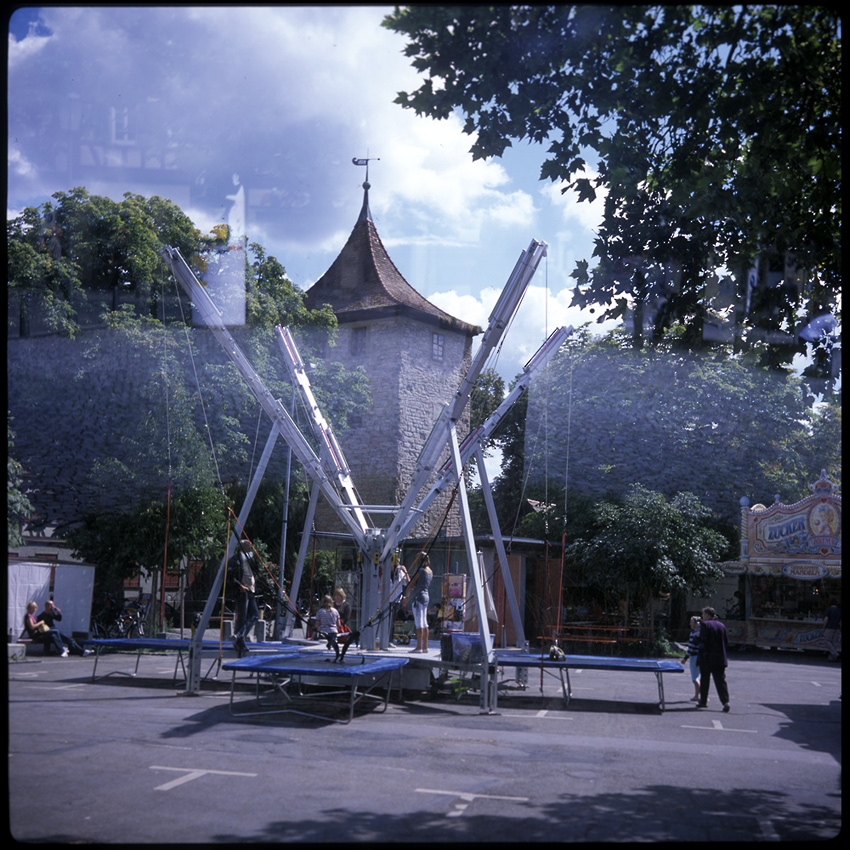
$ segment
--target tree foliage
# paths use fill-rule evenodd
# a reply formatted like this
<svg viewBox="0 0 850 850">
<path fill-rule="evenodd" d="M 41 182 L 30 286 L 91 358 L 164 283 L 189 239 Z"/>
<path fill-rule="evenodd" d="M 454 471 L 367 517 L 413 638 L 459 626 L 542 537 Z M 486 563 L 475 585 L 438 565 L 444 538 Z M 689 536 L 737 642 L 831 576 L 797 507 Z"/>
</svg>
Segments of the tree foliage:
<svg viewBox="0 0 850 850">
<path fill-rule="evenodd" d="M 23 540 L 21 532 L 23 523 L 30 519 L 33 513 L 33 506 L 28 498 L 21 488 L 22 482 L 21 474 L 22 470 L 21 464 L 13 457 L 14 433 L 11 428 L 11 415 L 7 415 L 7 545 L 11 547 L 21 546 Z"/>
<path fill-rule="evenodd" d="M 131 294 L 150 313 L 155 310 L 156 292 L 153 283 L 161 278 L 162 261 L 157 252 L 163 244 L 173 245 L 189 256 L 197 250 L 201 234 L 186 215 L 174 203 L 155 196 L 150 198 L 127 192 L 119 203 L 102 196 L 91 195 L 81 186 L 67 192 L 59 192 L 39 208 L 28 208 L 7 223 L 7 247 L 9 254 L 9 289 L 19 295 L 22 324 L 37 310 L 44 315 L 50 329 L 72 335 L 78 330 L 80 310 L 92 292 L 112 292 L 112 309 L 118 306 L 119 296 Z"/>
<path fill-rule="evenodd" d="M 396 102 L 421 114 L 444 119 L 457 110 L 465 117 L 464 131 L 474 137 L 471 151 L 474 159 L 501 155 L 515 140 L 547 144 L 540 176 L 575 192 L 580 202 L 604 194 L 604 217 L 595 246 L 596 267 L 582 259 L 573 274 L 579 285 L 573 303 L 605 305 L 601 318 L 622 316 L 654 295 L 663 303 L 656 317 L 656 333 L 680 323 L 679 346 L 705 347 L 704 321 L 730 305 L 718 302 L 717 268 L 746 269 L 766 251 L 804 271 L 801 279 L 764 295 L 784 302 L 780 311 L 753 308 L 747 316 L 745 294 L 740 291 L 742 338 L 789 332 L 784 346 L 801 351 L 805 344 L 792 333 L 798 317 L 840 310 L 841 256 L 841 21 L 836 8 L 799 5 L 782 6 L 581 6 L 414 6 L 398 8 L 383 24 L 407 37 L 412 66 L 427 75 L 417 91 L 399 93 Z"/>
<path fill-rule="evenodd" d="M 659 593 L 683 593 L 689 590 L 699 596 L 709 594 L 712 583 L 723 576 L 718 563 L 728 548 L 728 539 L 706 525 L 712 514 L 692 493 L 679 492 L 671 500 L 636 483 L 620 503 L 602 501 L 596 505 L 593 530 L 584 538 L 576 540 L 567 550 L 566 558 L 582 577 L 580 582 L 608 594 L 623 594 L 629 606 L 633 603 L 642 605 Z"/>
<path fill-rule="evenodd" d="M 22 332 L 36 314 L 48 329 L 74 337 L 83 325 L 97 329 L 73 341 L 73 368 L 32 377 L 28 388 L 38 403 L 28 413 L 54 406 L 57 393 L 62 393 L 70 410 L 82 404 L 97 407 L 98 415 L 77 462 L 89 464 L 79 524 L 69 537 L 77 555 L 99 566 L 98 581 L 116 589 L 125 578 L 221 557 L 235 499 L 244 497 L 245 482 L 253 471 L 264 417 L 237 370 L 207 329 L 191 326 L 191 310 L 158 253 L 163 245 L 175 246 L 198 270 L 221 249 L 221 234 L 202 235 L 183 212 L 170 201 L 127 193 L 119 203 L 77 188 L 37 208 L 29 208 L 7 224 L 10 293 L 19 299 Z M 337 322 L 331 309 L 307 310 L 303 292 L 288 279 L 284 266 L 256 242 L 244 252 L 246 325 L 231 332 L 274 397 L 289 400 L 293 391 L 274 336 L 275 325 L 287 325 L 298 337 L 304 360 L 317 360 L 311 378 L 317 400 L 338 431 L 343 431 L 352 409 L 369 405 L 368 379 L 362 369 L 351 371 L 315 357 L 311 346 L 333 339 Z M 55 423 L 45 450 L 79 441 L 78 424 L 66 417 Z M 279 551 L 280 515 L 271 541 L 257 536 L 254 544 L 265 553 L 267 544 Z M 10 464 L 9 511 L 16 492 Z M 305 494 L 293 484 L 293 501 Z"/>
<path fill-rule="evenodd" d="M 524 448 L 524 471 L 539 494 L 547 469 L 551 488 L 566 483 L 569 500 L 578 494 L 622 498 L 632 484 L 639 483 L 670 498 L 680 491 L 690 491 L 727 523 L 736 524 L 738 500 L 743 496 L 763 500 L 777 493 L 789 504 L 803 497 L 824 466 L 840 481 L 840 408 L 829 404 L 813 410 L 806 405 L 800 378 L 757 366 L 754 357 L 731 356 L 722 352 L 702 353 L 631 349 L 620 333 L 593 341 L 576 336 L 551 364 L 548 385 L 534 384 L 530 391 Z"/>
</svg>

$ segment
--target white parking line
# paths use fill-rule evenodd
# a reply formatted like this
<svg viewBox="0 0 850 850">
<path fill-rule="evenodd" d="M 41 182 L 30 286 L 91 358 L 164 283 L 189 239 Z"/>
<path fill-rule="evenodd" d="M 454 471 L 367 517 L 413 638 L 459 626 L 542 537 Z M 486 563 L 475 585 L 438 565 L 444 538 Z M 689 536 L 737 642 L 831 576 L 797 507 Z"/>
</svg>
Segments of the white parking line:
<svg viewBox="0 0 850 850">
<path fill-rule="evenodd" d="M 757 730 L 728 729 L 722 725 L 721 721 L 717 720 L 712 720 L 712 727 L 686 725 L 682 724 L 682 728 L 702 729 L 709 730 L 717 730 L 731 732 L 738 732 L 757 733 Z"/>
<path fill-rule="evenodd" d="M 471 803 L 476 799 L 484 799 L 505 800 L 519 802 L 528 802 L 529 798 L 525 797 L 517 797 L 497 795 L 480 794 L 445 790 L 417 788 L 416 792 L 451 796 L 459 798 L 460 802 L 455 802 L 453 811 L 447 813 L 446 817 L 460 817 Z"/>
<path fill-rule="evenodd" d="M 154 790 L 166 791 L 208 774 L 231 776 L 256 777 L 257 773 L 246 773 L 230 771 L 184 768 L 153 765 L 149 769 L 158 770 L 183 771 L 184 775 L 162 785 L 154 787 Z"/>
</svg>

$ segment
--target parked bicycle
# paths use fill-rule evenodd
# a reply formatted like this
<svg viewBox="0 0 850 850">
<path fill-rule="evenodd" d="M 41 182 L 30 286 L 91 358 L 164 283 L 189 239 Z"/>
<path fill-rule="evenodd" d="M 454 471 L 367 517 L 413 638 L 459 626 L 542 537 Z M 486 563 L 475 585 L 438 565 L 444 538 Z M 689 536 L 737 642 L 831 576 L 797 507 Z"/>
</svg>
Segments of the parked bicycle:
<svg viewBox="0 0 850 850">
<path fill-rule="evenodd" d="M 90 631 L 93 638 L 111 638 L 119 636 L 121 629 L 119 623 L 121 611 L 114 597 L 106 592 L 104 596 L 104 603 L 101 609 L 92 616 L 90 623 Z"/>
<path fill-rule="evenodd" d="M 103 607 L 92 619 L 90 625 L 91 634 L 95 638 L 121 638 L 144 637 L 146 628 L 147 605 L 137 600 L 132 600 L 120 608 L 114 598 L 109 594 L 105 594 L 105 603 Z"/>
<path fill-rule="evenodd" d="M 140 637 L 145 637 L 147 606 L 137 600 L 133 600 L 126 604 L 119 616 L 118 622 L 119 636 L 127 638 Z"/>
</svg>

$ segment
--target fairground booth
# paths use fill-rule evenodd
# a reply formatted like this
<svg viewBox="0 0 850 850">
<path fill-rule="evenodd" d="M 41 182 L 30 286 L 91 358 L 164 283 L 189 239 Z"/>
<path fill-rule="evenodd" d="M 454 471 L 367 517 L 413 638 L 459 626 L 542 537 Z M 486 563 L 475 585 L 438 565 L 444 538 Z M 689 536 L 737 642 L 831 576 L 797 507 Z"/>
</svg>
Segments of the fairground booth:
<svg viewBox="0 0 850 850">
<path fill-rule="evenodd" d="M 811 495 L 793 504 L 784 504 L 777 501 L 769 507 L 759 504 L 750 507 L 746 497 L 741 500 L 741 531 L 739 560 L 724 563 L 724 570 L 729 580 L 738 576 L 738 589 L 734 594 L 737 605 L 732 606 L 724 619 L 731 643 L 791 649 L 826 650 L 822 635 L 824 612 L 832 599 L 841 600 L 841 498 L 838 486 L 829 480 L 824 469 L 819 479 L 810 485 Z"/>
</svg>

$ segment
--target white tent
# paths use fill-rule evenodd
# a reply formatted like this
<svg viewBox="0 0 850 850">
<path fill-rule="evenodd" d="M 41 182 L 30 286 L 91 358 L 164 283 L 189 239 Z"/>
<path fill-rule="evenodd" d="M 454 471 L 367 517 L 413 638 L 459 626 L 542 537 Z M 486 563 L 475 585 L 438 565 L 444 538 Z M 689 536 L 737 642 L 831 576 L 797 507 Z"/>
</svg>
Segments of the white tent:
<svg viewBox="0 0 850 850">
<path fill-rule="evenodd" d="M 53 592 L 56 604 L 62 611 L 61 631 L 70 636 L 76 631 L 88 632 L 90 621 L 95 568 L 89 565 L 71 564 L 53 564 L 42 562 L 8 562 L 7 575 L 7 629 L 12 638 L 16 639 L 23 630 L 23 620 L 27 602 L 36 601 L 39 613 L 49 597 L 51 570 L 55 565 Z"/>
</svg>

